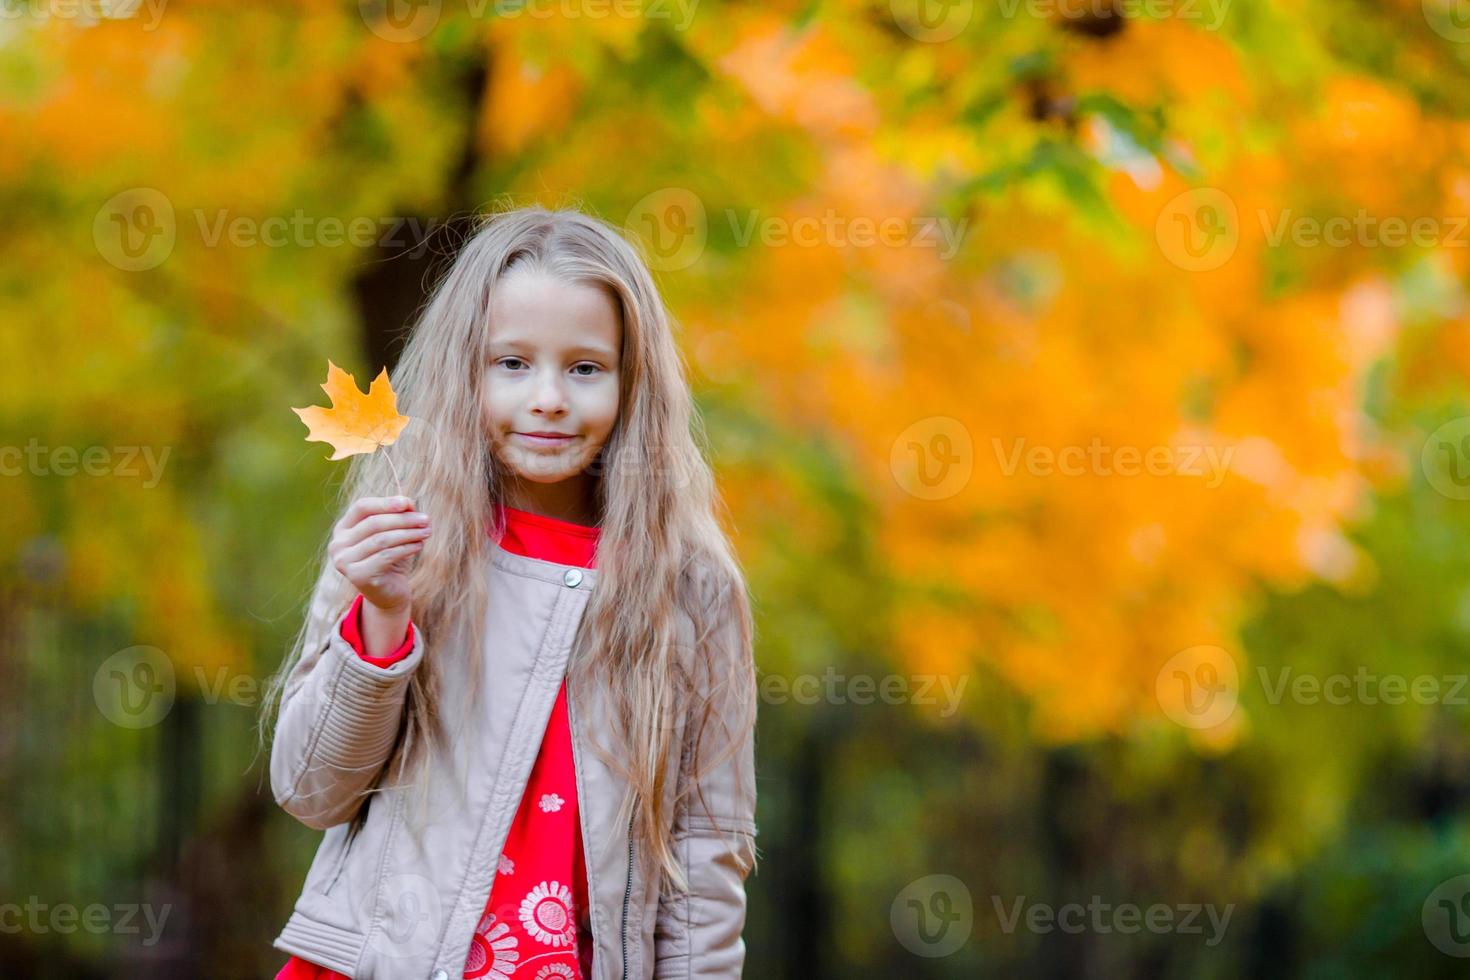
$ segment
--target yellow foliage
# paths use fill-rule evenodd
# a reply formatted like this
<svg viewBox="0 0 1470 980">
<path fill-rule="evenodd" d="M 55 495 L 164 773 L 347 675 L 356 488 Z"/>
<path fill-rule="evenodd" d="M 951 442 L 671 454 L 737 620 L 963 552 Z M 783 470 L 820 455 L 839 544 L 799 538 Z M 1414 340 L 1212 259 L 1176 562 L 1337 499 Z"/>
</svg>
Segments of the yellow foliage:
<svg viewBox="0 0 1470 980">
<path fill-rule="evenodd" d="M 514 34 L 508 30 L 491 34 L 488 74 L 482 115 L 479 124 L 479 141 L 485 151 L 495 157 L 520 153 L 534 140 L 556 133 L 570 120 L 583 84 L 580 75 L 567 64 L 540 64 L 521 55 Z"/>
</svg>

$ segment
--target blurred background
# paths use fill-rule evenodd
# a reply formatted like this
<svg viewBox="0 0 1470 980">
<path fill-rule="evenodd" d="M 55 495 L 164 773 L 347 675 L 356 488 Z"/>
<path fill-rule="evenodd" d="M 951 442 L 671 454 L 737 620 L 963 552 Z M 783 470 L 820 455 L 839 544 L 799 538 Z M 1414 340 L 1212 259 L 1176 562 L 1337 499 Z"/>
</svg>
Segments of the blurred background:
<svg viewBox="0 0 1470 980">
<path fill-rule="evenodd" d="M 0 0 L 0 876 L 0 976 L 268 978 L 286 959 L 272 948 L 320 838 L 275 807 L 254 738 L 261 690 L 295 631 L 342 473 L 288 408 L 317 403 L 328 357 L 366 381 L 396 359 L 413 314 L 475 212 L 530 203 L 585 208 L 640 241 L 675 316 L 758 615 L 761 871 L 749 881 L 747 977 L 1463 977 L 1470 954 L 1470 305 L 1470 8 L 1464 0 L 888 0 L 762 4 L 685 0 L 300 0 L 260 7 L 207 0 Z"/>
</svg>

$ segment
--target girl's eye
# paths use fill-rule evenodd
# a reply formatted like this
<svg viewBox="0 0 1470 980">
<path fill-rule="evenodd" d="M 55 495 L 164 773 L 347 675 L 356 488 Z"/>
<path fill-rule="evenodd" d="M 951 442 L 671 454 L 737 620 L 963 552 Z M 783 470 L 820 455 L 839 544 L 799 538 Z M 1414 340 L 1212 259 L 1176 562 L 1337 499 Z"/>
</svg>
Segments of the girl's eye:
<svg viewBox="0 0 1470 980">
<path fill-rule="evenodd" d="M 494 363 L 498 366 L 513 371 L 519 371 L 524 369 L 528 366 L 524 359 L 513 356 L 507 356 L 501 358 Z M 602 371 L 601 366 L 593 362 L 582 362 L 573 366 L 572 372 L 578 376 L 585 377 L 591 376 Z"/>
</svg>

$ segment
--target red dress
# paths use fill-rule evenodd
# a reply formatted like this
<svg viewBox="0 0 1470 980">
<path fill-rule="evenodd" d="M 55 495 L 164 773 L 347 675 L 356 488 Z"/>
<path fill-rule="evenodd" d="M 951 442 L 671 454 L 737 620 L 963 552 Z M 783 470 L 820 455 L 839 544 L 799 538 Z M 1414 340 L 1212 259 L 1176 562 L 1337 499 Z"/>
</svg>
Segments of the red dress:
<svg viewBox="0 0 1470 980">
<path fill-rule="evenodd" d="M 505 980 L 511 978 L 566 980 L 590 976 L 593 944 L 584 924 L 588 902 L 565 679 L 557 694 L 543 741 L 506 841 L 485 911 L 472 939 L 463 975 L 468 980 Z M 499 545 L 508 552 L 566 565 L 594 568 L 598 529 L 504 507 L 507 529 Z M 342 635 L 366 662 L 386 667 L 411 652 L 414 634 L 411 622 L 403 645 L 384 658 L 367 658 L 360 632 L 360 611 L 363 598 L 360 594 L 342 625 Z M 276 980 L 347 980 L 346 976 L 293 956 L 277 975 Z"/>
</svg>

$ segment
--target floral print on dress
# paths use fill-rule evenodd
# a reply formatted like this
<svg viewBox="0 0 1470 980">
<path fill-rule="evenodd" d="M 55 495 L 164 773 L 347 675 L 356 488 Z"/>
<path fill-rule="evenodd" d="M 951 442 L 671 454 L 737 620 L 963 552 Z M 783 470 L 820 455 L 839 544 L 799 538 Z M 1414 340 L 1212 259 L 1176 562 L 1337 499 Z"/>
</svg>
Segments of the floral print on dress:
<svg viewBox="0 0 1470 980">
<path fill-rule="evenodd" d="M 519 913 L 521 924 L 529 935 L 541 943 L 557 948 L 574 944 L 576 927 L 570 890 L 560 883 L 543 881 L 529 892 L 521 903 Z"/>
<path fill-rule="evenodd" d="M 542 967 L 536 974 L 534 980 L 573 980 L 577 980 L 578 974 L 573 968 L 563 964 L 551 964 Z"/>
<path fill-rule="evenodd" d="M 543 794 L 538 805 L 542 811 L 548 813 L 560 811 L 564 801 L 560 795 L 555 793 Z"/>
<path fill-rule="evenodd" d="M 515 862 L 510 858 L 502 854 L 499 860 L 497 872 L 504 875 L 514 875 L 515 871 Z"/>
<path fill-rule="evenodd" d="M 497 921 L 495 914 L 486 913 L 482 918 L 471 941 L 471 947 L 466 961 L 464 976 L 468 980 L 483 978 L 490 980 L 508 980 L 515 971 L 520 954 L 517 948 L 517 940 L 506 923 Z"/>
</svg>

